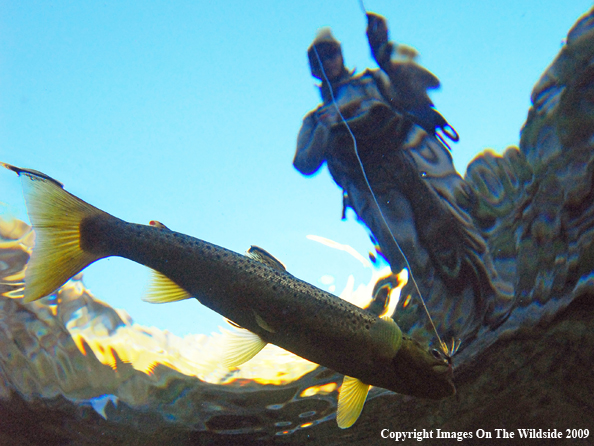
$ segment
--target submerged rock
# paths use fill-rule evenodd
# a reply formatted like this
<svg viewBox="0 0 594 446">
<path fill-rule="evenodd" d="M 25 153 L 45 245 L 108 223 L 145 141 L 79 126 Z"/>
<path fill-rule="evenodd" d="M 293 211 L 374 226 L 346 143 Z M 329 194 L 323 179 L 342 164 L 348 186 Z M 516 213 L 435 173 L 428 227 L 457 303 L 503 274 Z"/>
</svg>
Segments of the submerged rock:
<svg viewBox="0 0 594 446">
<path fill-rule="evenodd" d="M 593 238 L 594 210 L 592 173 L 594 166 L 594 76 L 594 17 L 592 11 L 576 24 L 569 33 L 566 44 L 534 88 L 531 99 L 533 104 L 521 134 L 520 148 L 509 148 L 501 157 L 488 153 L 480 155 L 468 167 L 466 177 L 477 193 L 478 200 L 473 209 L 473 216 L 483 229 L 499 273 L 514 284 L 515 303 L 509 318 L 495 333 L 522 328 L 537 324 L 547 324 L 578 297 L 594 293 L 592 286 L 594 263 Z"/>
<path fill-rule="evenodd" d="M 2 245 L 0 258 L 0 443 L 37 444 L 245 444 L 256 441 L 322 444 L 385 444 L 381 431 L 431 431 L 436 445 L 437 430 L 468 433 L 465 444 L 485 444 L 479 429 L 497 439 L 498 428 L 514 432 L 517 441 L 519 429 L 559 429 L 563 438 L 550 444 L 573 444 L 579 440 L 567 437 L 567 429 L 589 429 L 594 436 L 594 373 L 591 360 L 594 349 L 594 88 L 594 10 L 579 20 L 568 35 L 567 43 L 532 91 L 532 103 L 518 148 L 510 148 L 501 156 L 486 151 L 469 165 L 465 178 L 476 194 L 468 206 L 489 247 L 498 274 L 514 286 L 514 302 L 509 317 L 497 327 L 483 326 L 476 337 L 455 355 L 457 396 L 437 402 L 415 399 L 374 388 L 359 421 L 350 430 L 340 431 L 333 422 L 339 375 L 275 351 L 260 369 L 242 369 L 228 373 L 215 370 L 204 355 L 217 341 L 203 337 L 181 340 L 167 333 L 136 326 L 127 315 L 98 301 L 84 289 L 78 276 L 56 294 L 34 304 L 22 305 L 17 297 L 32 237 L 21 222 L 0 225 Z M 276 382 L 259 378 L 269 369 L 284 370 Z M 444 321 L 449 315 L 433 311 L 433 317 Z"/>
</svg>

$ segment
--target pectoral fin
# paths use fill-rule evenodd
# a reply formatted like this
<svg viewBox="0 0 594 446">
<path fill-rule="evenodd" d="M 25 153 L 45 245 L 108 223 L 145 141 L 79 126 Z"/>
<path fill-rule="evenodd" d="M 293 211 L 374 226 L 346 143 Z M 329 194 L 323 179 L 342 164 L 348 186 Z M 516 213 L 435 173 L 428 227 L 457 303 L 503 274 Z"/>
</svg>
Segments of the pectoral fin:
<svg viewBox="0 0 594 446">
<path fill-rule="evenodd" d="M 343 429 L 351 427 L 359 417 L 365 402 L 370 386 L 353 377 L 344 376 L 343 383 L 339 394 L 337 414 L 337 421 L 339 428 Z"/>
<path fill-rule="evenodd" d="M 274 333 L 277 331 L 269 325 L 257 312 L 253 311 L 257 324 L 263 329 L 269 332 L 270 333 Z"/>
<path fill-rule="evenodd" d="M 391 317 L 387 316 L 382 316 L 380 320 L 373 325 L 370 331 L 371 336 L 378 355 L 391 360 L 396 354 L 402 345 L 402 333 L 399 327 Z"/>
<path fill-rule="evenodd" d="M 224 333 L 224 351 L 222 361 L 222 365 L 226 367 L 236 367 L 243 364 L 251 359 L 264 348 L 268 344 L 262 338 L 246 329 L 238 329 L 231 332 L 226 330 Z"/>
<path fill-rule="evenodd" d="M 152 303 L 166 303 L 178 301 L 193 297 L 189 293 L 166 276 L 152 269 L 152 280 L 146 295 L 141 300 Z"/>
</svg>

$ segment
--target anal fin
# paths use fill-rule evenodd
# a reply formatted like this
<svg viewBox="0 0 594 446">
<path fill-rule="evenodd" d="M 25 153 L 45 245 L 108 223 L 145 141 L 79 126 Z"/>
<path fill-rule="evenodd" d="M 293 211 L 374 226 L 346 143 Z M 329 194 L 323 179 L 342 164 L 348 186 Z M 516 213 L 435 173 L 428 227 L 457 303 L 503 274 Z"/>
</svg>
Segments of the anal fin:
<svg viewBox="0 0 594 446">
<path fill-rule="evenodd" d="M 268 344 L 260 336 L 245 329 L 236 329 L 238 330 L 224 332 L 224 339 L 222 365 L 226 367 L 236 367 L 243 364 L 251 359 L 263 349 Z"/>
<path fill-rule="evenodd" d="M 147 292 L 146 296 L 141 299 L 144 301 L 154 303 L 166 303 L 178 301 L 193 297 L 186 290 L 182 288 L 166 276 L 157 271 L 152 270 L 152 279 Z"/>
<path fill-rule="evenodd" d="M 342 387 L 341 387 L 338 401 L 337 418 L 338 427 L 342 429 L 349 428 L 356 422 L 359 417 L 365 402 L 370 387 L 371 386 L 360 381 L 359 379 L 347 376 L 344 376 Z"/>
</svg>

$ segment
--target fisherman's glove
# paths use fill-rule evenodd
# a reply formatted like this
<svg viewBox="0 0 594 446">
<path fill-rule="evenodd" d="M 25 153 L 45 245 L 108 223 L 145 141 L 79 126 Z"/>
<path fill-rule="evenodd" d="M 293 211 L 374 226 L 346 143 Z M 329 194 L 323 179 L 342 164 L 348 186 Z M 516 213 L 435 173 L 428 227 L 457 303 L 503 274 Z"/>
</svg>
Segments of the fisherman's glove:
<svg viewBox="0 0 594 446">
<path fill-rule="evenodd" d="M 373 56 L 380 67 L 382 67 L 390 61 L 391 56 L 393 49 L 393 44 L 388 41 L 388 31 L 386 19 L 382 16 L 374 13 L 367 13 L 368 22 L 367 33 L 368 39 Z"/>
</svg>

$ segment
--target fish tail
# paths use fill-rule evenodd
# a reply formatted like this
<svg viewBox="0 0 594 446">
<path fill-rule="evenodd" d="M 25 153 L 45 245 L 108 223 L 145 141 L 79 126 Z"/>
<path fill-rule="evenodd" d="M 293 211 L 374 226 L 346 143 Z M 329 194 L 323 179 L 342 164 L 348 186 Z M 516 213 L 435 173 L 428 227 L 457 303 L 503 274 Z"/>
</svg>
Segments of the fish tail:
<svg viewBox="0 0 594 446">
<path fill-rule="evenodd" d="M 28 303 L 50 294 L 91 263 L 104 256 L 100 254 L 86 251 L 81 247 L 80 226 L 84 219 L 102 215 L 112 217 L 64 190 L 62 184 L 41 172 L 19 168 L 5 163 L 0 163 L 4 167 L 17 173 L 21 178 L 28 212 L 35 234 L 35 244 L 25 272 L 24 302 Z"/>
</svg>

